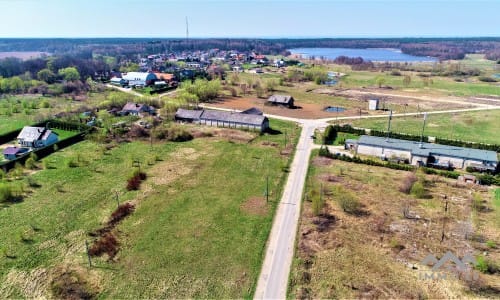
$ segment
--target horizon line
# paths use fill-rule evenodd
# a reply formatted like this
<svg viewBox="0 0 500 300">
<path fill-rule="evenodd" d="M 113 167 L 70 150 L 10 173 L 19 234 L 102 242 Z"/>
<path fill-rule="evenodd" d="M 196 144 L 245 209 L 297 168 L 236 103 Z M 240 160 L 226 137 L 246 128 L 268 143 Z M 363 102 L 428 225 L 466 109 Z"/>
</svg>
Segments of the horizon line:
<svg viewBox="0 0 500 300">
<path fill-rule="evenodd" d="M 188 38 L 190 39 L 409 39 L 411 38 L 416 39 L 426 39 L 430 38 L 441 39 L 449 39 L 451 38 L 455 39 L 478 38 L 500 38 L 500 35 L 474 35 L 454 36 L 422 35 L 418 36 L 413 36 L 338 36 L 334 37 L 330 36 L 254 36 L 228 37 L 220 36 L 206 37 L 196 36 Z M 38 37 L 32 36 L 18 37 L 10 36 L 6 37 L 0 36 L 0 39 L 181 39 L 185 40 L 187 37 L 175 36 L 167 37 L 169 36 L 77 36 L 73 37 L 67 36 L 42 36 Z"/>
</svg>

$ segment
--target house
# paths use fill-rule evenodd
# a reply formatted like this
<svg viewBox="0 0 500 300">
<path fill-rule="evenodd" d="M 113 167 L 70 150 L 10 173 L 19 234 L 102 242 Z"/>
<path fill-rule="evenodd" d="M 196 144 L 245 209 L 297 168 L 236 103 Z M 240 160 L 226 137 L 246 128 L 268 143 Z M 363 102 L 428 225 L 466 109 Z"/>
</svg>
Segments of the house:
<svg viewBox="0 0 500 300">
<path fill-rule="evenodd" d="M 29 152 L 30 149 L 28 148 L 12 147 L 8 147 L 3 150 L 3 152 L 4 158 L 8 160 L 12 160 L 16 159 L 21 156 Z"/>
<path fill-rule="evenodd" d="M 176 83 L 175 74 L 165 73 L 156 72 L 154 73 L 158 80 L 160 80 L 166 82 L 169 86 L 173 86 L 177 84 Z"/>
<path fill-rule="evenodd" d="M 294 106 L 294 99 L 292 96 L 288 95 L 273 95 L 269 97 L 267 103 L 273 105 L 277 105 L 289 107 L 289 108 L 293 108 Z"/>
<path fill-rule="evenodd" d="M 45 147 L 55 143 L 58 141 L 58 137 L 56 133 L 49 129 L 45 127 L 35 127 L 25 126 L 22 130 L 17 137 L 18 142 L 22 147 L 38 148 Z"/>
<path fill-rule="evenodd" d="M 385 160 L 390 159 L 404 160 L 414 165 L 451 169 L 455 168 L 460 169 L 465 169 L 468 167 L 478 168 L 482 171 L 488 171 L 495 172 L 498 165 L 497 153 L 494 151 L 475 149 L 461 147 L 411 141 L 397 139 L 363 135 L 357 140 L 346 140 L 345 149 L 353 150 L 360 154 L 375 156 L 379 157 Z"/>
<path fill-rule="evenodd" d="M 116 77 L 114 77 L 110 79 L 110 83 L 114 85 L 121 86 L 123 87 L 124 86 L 128 84 L 128 83 L 125 79 Z"/>
<path fill-rule="evenodd" d="M 241 129 L 258 130 L 262 132 L 269 128 L 269 122 L 268 118 L 262 115 L 238 113 L 224 111 L 206 110 L 192 110 L 178 109 L 174 118 L 178 121 L 218 127 L 237 128 Z"/>
<path fill-rule="evenodd" d="M 145 104 L 141 104 L 129 102 L 125 104 L 120 113 L 122 115 L 129 115 L 140 116 L 147 113 L 147 114 L 154 115 L 155 111 L 154 107 Z"/>
<path fill-rule="evenodd" d="M 129 86 L 149 86 L 153 84 L 157 79 L 156 75 L 154 73 L 148 72 L 129 72 L 127 73 L 123 73 L 122 75 L 122 79 L 126 80 L 128 82 Z"/>
</svg>

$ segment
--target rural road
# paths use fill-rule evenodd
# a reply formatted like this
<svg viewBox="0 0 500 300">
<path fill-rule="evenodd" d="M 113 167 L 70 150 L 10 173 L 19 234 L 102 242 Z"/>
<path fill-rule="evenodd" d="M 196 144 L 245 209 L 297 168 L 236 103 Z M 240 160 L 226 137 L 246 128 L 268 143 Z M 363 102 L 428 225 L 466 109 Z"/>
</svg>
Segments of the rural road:
<svg viewBox="0 0 500 300">
<path fill-rule="evenodd" d="M 295 243 L 295 238 L 301 207 L 302 193 L 307 173 L 309 159 L 313 143 L 310 137 L 313 133 L 317 125 L 315 121 L 307 121 L 302 124 L 303 128 L 298 142 L 294 159 L 291 166 L 289 175 L 281 200 L 278 207 L 269 239 L 264 262 L 258 282 L 255 294 L 255 299 L 285 299 L 288 285 L 288 278 L 294 253 Z"/>
<path fill-rule="evenodd" d="M 312 149 L 317 148 L 310 137 L 317 128 L 323 128 L 327 126 L 329 121 L 374 118 L 387 118 L 388 114 L 379 115 L 340 117 L 318 119 L 314 120 L 293 118 L 266 114 L 267 117 L 300 123 L 303 128 L 299 140 L 282 197 L 277 209 L 267 246 L 264 261 L 258 281 L 254 299 L 286 299 L 289 275 L 294 254 L 297 229 L 301 209 L 302 195 L 309 164 L 309 160 Z M 456 109 L 426 112 L 430 114 L 437 114 L 500 109 L 500 106 L 484 105 L 474 108 Z M 417 113 L 409 113 L 393 114 L 393 117 L 423 115 L 424 111 Z M 210 107 L 206 105 L 199 105 L 203 108 L 238 112 L 238 110 Z M 133 92 L 128 89 L 124 92 Z"/>
</svg>

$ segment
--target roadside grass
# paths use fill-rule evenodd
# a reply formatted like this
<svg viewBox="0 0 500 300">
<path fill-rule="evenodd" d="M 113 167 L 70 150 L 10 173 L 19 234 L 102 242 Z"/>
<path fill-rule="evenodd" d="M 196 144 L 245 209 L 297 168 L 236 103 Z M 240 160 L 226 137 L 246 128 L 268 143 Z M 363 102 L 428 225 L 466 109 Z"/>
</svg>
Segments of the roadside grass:
<svg viewBox="0 0 500 300">
<path fill-rule="evenodd" d="M 418 274 L 427 269 L 418 263 L 430 253 L 440 256 L 447 251 L 460 252 L 465 247 L 473 247 L 474 254 L 482 253 L 484 245 L 465 238 L 463 233 L 469 225 L 474 235 L 481 234 L 481 239 L 495 241 L 500 231 L 487 225 L 497 217 L 488 212 L 478 212 L 478 219 L 485 224 L 479 227 L 471 222 L 471 201 L 469 191 L 480 194 L 487 206 L 492 195 L 487 188 L 459 186 L 453 180 L 418 174 L 426 179 L 424 185 L 430 199 L 420 199 L 400 191 L 401 185 L 410 172 L 387 169 L 332 160 L 317 156 L 319 150 L 313 150 L 305 191 L 323 194 L 324 206 L 316 216 L 313 209 L 314 201 L 303 200 L 295 257 L 290 278 L 288 298 L 397 298 L 490 297 L 494 295 L 494 287 L 499 278 L 496 274 L 482 274 L 473 290 L 466 282 L 450 278 L 439 282 L 419 279 Z M 343 210 L 340 199 L 348 194 L 361 204 L 358 213 L 348 213 Z M 445 239 L 441 241 L 443 226 L 443 195 L 447 195 L 449 214 L 446 218 Z M 498 257 L 499 249 L 493 248 L 488 250 L 493 260 Z"/>
<path fill-rule="evenodd" d="M 104 151 L 102 146 L 90 141 L 85 141 L 48 156 L 51 168 L 37 171 L 31 176 L 41 187 L 26 189 L 22 202 L 4 204 L 0 209 L 0 232 L 4 257 L 0 260 L 0 295 L 7 297 L 30 297 L 37 295 L 51 297 L 46 279 L 31 277 L 43 270 L 50 275 L 61 266 L 75 267 L 82 270 L 104 298 L 249 298 L 253 295 L 276 205 L 279 200 L 286 173 L 282 169 L 292 157 L 279 154 L 284 142 L 284 134 L 269 135 L 265 134 L 248 141 L 214 136 L 181 143 L 155 143 L 151 152 L 149 141 L 118 144 L 114 149 Z M 88 233 L 101 227 L 116 207 L 115 191 L 119 193 L 119 202 L 134 201 L 137 210 L 115 229 L 121 249 L 113 263 L 104 258 L 93 258 L 93 269 L 86 268 L 85 240 L 92 241 Z M 125 192 L 126 180 L 131 172 L 133 159 L 141 161 L 141 169 L 149 175 L 139 191 Z M 281 132 L 287 131 L 296 141 L 300 131 L 293 123 L 271 120 L 272 128 Z M 250 198 L 261 198 L 259 204 L 265 209 L 256 212 L 245 204 Z M 267 175 L 270 179 L 270 203 L 263 202 Z M 67 167 L 67 160 L 76 160 L 78 167 Z M 28 281 L 34 281 L 28 290 Z"/>
<path fill-rule="evenodd" d="M 487 143 L 500 144 L 500 121 L 500 110 L 491 110 L 487 111 L 481 111 L 445 114 L 428 115 L 424 134 L 443 138 L 464 140 L 469 141 Z M 391 131 L 420 135 L 422 129 L 423 121 L 422 117 L 406 116 L 408 117 L 393 117 L 391 125 Z M 353 126 L 381 130 L 387 130 L 387 118 L 381 118 L 379 119 L 364 119 L 351 121 Z"/>
</svg>

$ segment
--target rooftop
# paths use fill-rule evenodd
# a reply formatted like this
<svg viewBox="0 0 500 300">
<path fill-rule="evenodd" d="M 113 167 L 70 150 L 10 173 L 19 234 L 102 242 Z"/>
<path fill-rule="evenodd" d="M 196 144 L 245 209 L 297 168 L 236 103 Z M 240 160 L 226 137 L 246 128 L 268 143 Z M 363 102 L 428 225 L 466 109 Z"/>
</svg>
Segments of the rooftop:
<svg viewBox="0 0 500 300">
<path fill-rule="evenodd" d="M 498 162 L 497 153 L 494 151 L 484 150 L 437 144 L 429 143 L 422 143 L 422 147 L 420 147 L 420 142 L 414 141 L 410 141 L 390 138 L 362 135 L 357 143 L 365 145 L 376 146 L 387 148 L 404 150 L 409 151 L 414 155 L 420 156 L 441 155 L 452 157 L 471 159 L 482 161 Z"/>
</svg>

